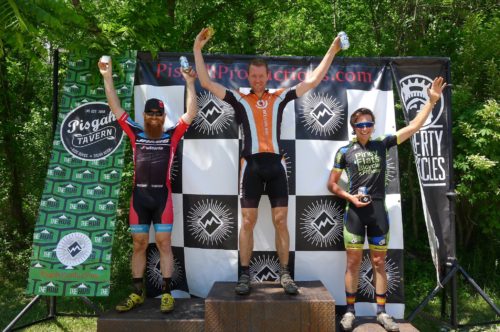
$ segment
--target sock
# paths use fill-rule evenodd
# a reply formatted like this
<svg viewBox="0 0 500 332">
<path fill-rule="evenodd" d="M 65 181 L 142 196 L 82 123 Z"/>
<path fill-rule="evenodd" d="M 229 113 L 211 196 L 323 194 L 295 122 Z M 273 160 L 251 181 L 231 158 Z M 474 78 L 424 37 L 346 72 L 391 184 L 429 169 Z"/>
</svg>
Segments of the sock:
<svg viewBox="0 0 500 332">
<path fill-rule="evenodd" d="M 286 273 L 290 274 L 288 267 L 288 265 L 281 265 L 280 268 L 280 276 L 281 276 Z"/>
<path fill-rule="evenodd" d="M 171 278 L 163 278 L 163 282 L 162 289 L 161 293 L 164 294 L 170 294 L 171 292 Z"/>
<path fill-rule="evenodd" d="M 250 275 L 249 266 L 240 266 L 241 268 L 241 274 L 243 274 Z"/>
<path fill-rule="evenodd" d="M 346 291 L 346 296 L 347 308 L 346 312 L 350 312 L 354 314 L 355 312 L 355 302 L 357 293 L 350 293 Z"/>
<path fill-rule="evenodd" d="M 385 308 L 386 298 L 387 293 L 383 293 L 385 294 L 375 294 L 377 305 L 377 315 L 383 312 L 385 312 Z"/>
<path fill-rule="evenodd" d="M 132 279 L 133 287 L 134 288 L 133 292 L 141 296 L 142 296 L 143 292 L 144 285 L 143 282 L 143 277 L 139 277 L 141 278 L 134 278 Z"/>
</svg>

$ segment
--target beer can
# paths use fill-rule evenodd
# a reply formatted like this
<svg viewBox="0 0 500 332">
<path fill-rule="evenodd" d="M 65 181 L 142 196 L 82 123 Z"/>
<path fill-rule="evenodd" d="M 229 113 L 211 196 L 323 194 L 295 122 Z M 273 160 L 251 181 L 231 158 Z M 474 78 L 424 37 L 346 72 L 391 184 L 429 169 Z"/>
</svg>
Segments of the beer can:
<svg viewBox="0 0 500 332">
<path fill-rule="evenodd" d="M 347 50 L 350 46 L 349 40 L 347 34 L 343 31 L 342 31 L 338 33 L 339 38 L 340 36 L 341 49 L 343 50 Z"/>
<path fill-rule="evenodd" d="M 105 63 L 109 63 L 111 61 L 111 57 L 106 55 L 103 55 L 100 60 L 100 62 Z"/>
<path fill-rule="evenodd" d="M 210 27 L 210 26 L 207 28 L 206 35 L 205 34 L 206 38 L 210 38 L 214 35 L 215 31 L 213 28 L 214 27 Z"/>
<path fill-rule="evenodd" d="M 358 194 L 361 195 L 367 195 L 368 193 L 367 187 L 361 186 L 358 189 Z"/>
<path fill-rule="evenodd" d="M 179 59 L 181 68 L 183 72 L 189 72 L 190 68 L 189 63 L 186 57 L 185 56 L 181 56 Z"/>
</svg>

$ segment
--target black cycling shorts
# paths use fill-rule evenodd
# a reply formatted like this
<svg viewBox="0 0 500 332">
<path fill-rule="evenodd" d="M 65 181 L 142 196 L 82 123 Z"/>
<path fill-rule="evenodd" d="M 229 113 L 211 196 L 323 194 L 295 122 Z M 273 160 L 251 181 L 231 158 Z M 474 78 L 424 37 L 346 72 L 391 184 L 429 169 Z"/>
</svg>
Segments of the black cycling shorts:
<svg viewBox="0 0 500 332">
<path fill-rule="evenodd" d="M 151 223 L 153 223 L 156 232 L 171 232 L 173 223 L 173 212 L 171 196 L 166 188 L 145 188 L 135 187 L 133 190 L 130 207 L 129 220 L 132 233 L 148 233 Z"/>
<path fill-rule="evenodd" d="M 268 194 L 272 208 L 277 207 L 288 207 L 288 184 L 286 172 L 286 167 L 280 155 L 273 153 L 259 153 L 243 158 L 242 163 L 240 182 L 240 200 L 242 208 L 257 208 L 262 194 Z"/>
<path fill-rule="evenodd" d="M 386 210 L 384 200 L 374 199 L 370 204 L 364 207 L 358 208 L 350 203 L 345 213 L 344 224 L 344 242 L 346 249 L 363 249 L 365 238 L 365 231 L 368 238 L 369 248 L 373 250 L 383 251 L 387 250 L 389 238 L 389 221 L 388 214 Z"/>
</svg>

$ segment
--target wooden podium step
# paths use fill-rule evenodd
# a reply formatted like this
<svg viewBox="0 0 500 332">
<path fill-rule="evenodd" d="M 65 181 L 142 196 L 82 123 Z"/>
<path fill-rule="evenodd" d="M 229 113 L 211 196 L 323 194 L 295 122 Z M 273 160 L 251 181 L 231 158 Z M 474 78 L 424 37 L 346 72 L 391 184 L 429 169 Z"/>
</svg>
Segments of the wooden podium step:
<svg viewBox="0 0 500 332">
<path fill-rule="evenodd" d="M 168 314 L 164 314 L 160 312 L 160 299 L 148 299 L 141 306 L 125 313 L 119 313 L 114 310 L 110 310 L 99 317 L 97 323 L 97 332 L 138 331 L 155 332 L 173 331 L 204 332 L 204 299 L 176 299 L 174 311 Z"/>
<path fill-rule="evenodd" d="M 320 281 L 296 282 L 300 288 L 300 293 L 294 296 L 285 294 L 282 288 L 278 283 L 268 282 L 253 284 L 251 294 L 246 296 L 237 295 L 234 290 L 235 282 L 215 282 L 205 301 L 205 332 L 237 331 L 246 332 L 277 332 L 282 331 L 293 332 L 297 331 L 320 332 L 335 331 L 335 301 Z"/>
<path fill-rule="evenodd" d="M 354 326 L 353 332 L 384 332 L 386 331 L 381 325 L 376 322 L 376 317 L 356 317 L 356 320 Z M 396 320 L 399 326 L 400 332 L 418 332 L 420 331 L 410 324 L 410 323 L 399 320 Z M 337 320 L 340 322 L 341 317 Z M 338 330 L 341 331 L 340 327 Z"/>
</svg>

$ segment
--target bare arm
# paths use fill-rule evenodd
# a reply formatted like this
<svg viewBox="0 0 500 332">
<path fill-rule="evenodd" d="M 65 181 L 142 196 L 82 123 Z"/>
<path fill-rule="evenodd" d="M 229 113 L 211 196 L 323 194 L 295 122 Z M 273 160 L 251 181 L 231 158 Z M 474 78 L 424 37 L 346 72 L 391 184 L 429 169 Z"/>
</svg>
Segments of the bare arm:
<svg viewBox="0 0 500 332">
<path fill-rule="evenodd" d="M 203 28 L 194 41 L 193 50 L 195 61 L 196 69 L 202 88 L 209 90 L 213 94 L 220 99 L 224 99 L 226 92 L 226 87 L 218 83 L 211 80 L 208 73 L 203 57 L 202 53 L 202 49 L 207 42 L 210 38 L 207 34 L 208 28 Z"/>
<path fill-rule="evenodd" d="M 111 110 L 118 120 L 125 112 L 121 106 L 121 104 L 116 92 L 112 76 L 112 64 L 111 59 L 109 63 L 104 63 L 100 61 L 98 63 L 99 70 L 102 75 L 104 80 L 104 84 L 105 92 L 107 98 L 108 104 Z"/>
<path fill-rule="evenodd" d="M 431 88 L 426 90 L 429 97 L 428 102 L 424 105 L 422 109 L 412 121 L 405 127 L 398 130 L 396 134 L 398 137 L 398 143 L 404 142 L 420 129 L 425 122 L 435 105 L 440 98 L 443 90 L 447 85 L 442 77 L 436 77 L 432 83 Z"/>
<path fill-rule="evenodd" d="M 347 200 L 353 204 L 357 207 L 361 207 L 366 206 L 370 204 L 370 202 L 364 203 L 359 200 L 360 195 L 352 195 L 348 192 L 344 191 L 340 185 L 338 185 L 338 180 L 339 182 L 342 172 L 338 170 L 333 169 L 330 174 L 329 179 L 327 184 L 328 190 L 334 194 L 339 197 Z"/>
<path fill-rule="evenodd" d="M 186 88 L 187 92 L 186 99 L 186 113 L 183 114 L 181 118 L 187 124 L 191 124 L 197 114 L 198 110 L 196 99 L 195 83 L 196 77 L 196 72 L 192 69 L 187 73 L 181 71 L 183 76 L 186 81 Z"/>
<path fill-rule="evenodd" d="M 307 76 L 305 80 L 297 85 L 296 90 L 297 96 L 300 97 L 315 87 L 319 84 L 326 74 L 335 56 L 340 50 L 340 37 L 337 36 L 331 44 L 329 49 L 318 66 L 314 70 L 312 73 Z"/>
</svg>

